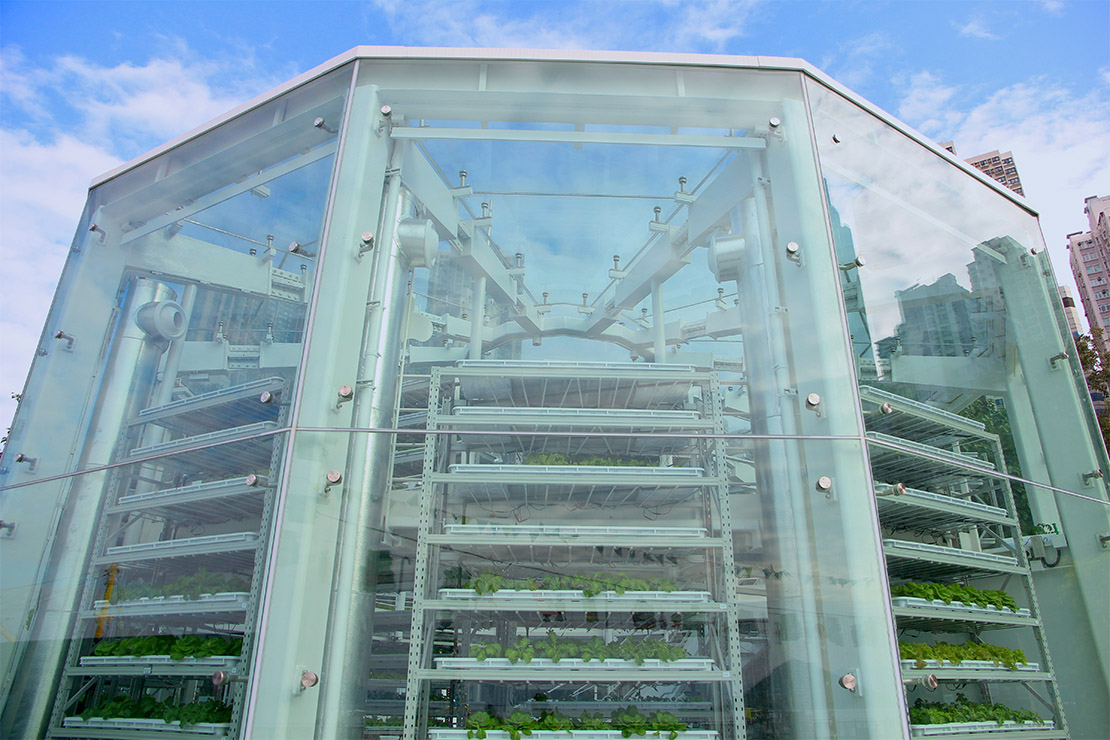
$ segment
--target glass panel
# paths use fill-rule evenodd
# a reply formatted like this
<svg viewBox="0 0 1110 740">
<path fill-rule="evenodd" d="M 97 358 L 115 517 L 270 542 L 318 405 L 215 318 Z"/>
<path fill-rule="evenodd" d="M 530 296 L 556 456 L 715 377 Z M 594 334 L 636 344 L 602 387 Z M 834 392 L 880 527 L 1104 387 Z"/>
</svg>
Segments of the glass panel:
<svg viewBox="0 0 1110 740">
<path fill-rule="evenodd" d="M 704 99 L 690 101 L 677 126 L 657 125 L 660 103 L 632 99 L 618 124 L 610 111 L 583 110 L 577 121 L 565 121 L 573 94 L 557 114 L 550 94 L 540 103 L 498 107 L 499 120 L 461 120 L 436 117 L 442 101 L 387 92 L 359 95 L 394 106 L 391 120 L 365 120 L 348 143 L 360 158 L 390 164 L 389 178 L 353 177 L 335 213 L 336 262 L 327 274 L 329 304 L 318 315 L 321 343 L 310 350 L 310 381 L 298 424 L 325 427 L 421 428 L 420 409 L 407 405 L 434 367 L 462 362 L 544 363 L 607 362 L 620 369 L 653 364 L 713 371 L 721 382 L 714 393 L 727 410 L 724 432 L 858 435 L 858 413 L 843 390 L 851 376 L 831 257 L 797 76 L 773 76 L 778 97 L 713 106 Z M 553 396 L 528 398 L 530 407 L 556 402 Z M 349 386 L 354 404 L 335 397 L 341 387 Z M 374 237 L 360 248 L 359 230 Z M 370 291 L 368 317 L 360 312 Z"/>
<path fill-rule="evenodd" d="M 966 641 L 987 623 L 992 641 L 1001 621 L 1012 645 L 1021 645 L 1041 669 L 1029 686 L 1045 703 L 1035 709 L 1066 732 L 1060 701 L 1075 701 L 1065 693 L 1058 696 L 1043 634 L 1054 644 L 1074 633 L 1094 635 L 1089 660 L 1108 672 L 1105 550 L 1094 532 L 1108 528 L 1104 457 L 1091 432 L 1089 403 L 1059 308 L 1056 287 L 1035 217 L 976 179 L 820 84 L 809 82 L 811 106 L 852 339 L 871 460 L 890 575 L 901 598 L 940 598 L 940 604 L 894 603 L 899 628 L 923 628 L 916 642 Z M 950 592 L 953 584 L 1005 589 L 1030 614 L 1020 619 L 973 616 L 954 626 L 948 602 L 989 598 Z M 1049 532 L 1071 560 L 1072 580 L 1030 578 L 1023 549 L 1013 547 L 1024 535 L 1030 548 L 1042 532 Z M 1065 618 L 1040 621 L 1032 584 L 1050 583 L 1050 593 L 1075 607 Z M 1014 682 L 992 674 L 979 702 L 1003 697 L 1017 708 L 1032 708 L 1022 691 L 1009 691 Z M 936 675 L 957 682 L 959 675 L 942 662 Z M 1057 494 L 1027 481 L 1050 484 L 1080 496 Z M 1070 672 L 1069 662 L 1056 665 L 1056 677 Z M 996 473 L 1024 477 L 1025 481 L 1008 481 Z M 903 675 L 920 678 L 923 667 Z M 1095 694 L 1107 689 L 1103 679 Z"/>
<path fill-rule="evenodd" d="M 122 192 L 116 179 L 93 191 L 17 415 L 10 443 L 19 459 L 5 457 L 0 482 L 5 487 L 52 475 L 96 469 L 75 492 L 68 483 L 48 488 L 43 498 L 26 502 L 19 543 L 27 558 L 71 575 L 50 580 L 50 592 L 90 610 L 89 584 L 113 561 L 105 549 L 192 536 L 237 535 L 252 549 L 264 545 L 269 523 L 258 511 L 231 530 L 207 520 L 227 514 L 221 506 L 190 519 L 191 507 L 206 507 L 210 493 L 237 492 L 248 473 L 277 485 L 281 445 L 274 446 L 275 432 L 289 426 L 344 99 L 333 90 L 309 106 L 302 90 L 268 109 L 266 127 L 232 122 L 194 141 L 151 162 L 157 174 L 147 185 Z M 68 659 L 61 695 L 68 691 L 82 653 L 54 651 L 33 667 L 43 678 L 27 688 L 20 701 L 38 708 L 54 703 L 54 677 Z M 156 516 L 115 508 L 123 498 L 165 492 L 183 496 L 191 505 L 158 510 Z M 187 558 L 167 555 L 175 575 L 153 567 L 139 577 L 121 563 L 120 584 L 126 591 L 134 577 L 160 587 L 198 563 L 191 550 Z M 19 625 L 39 597 L 24 592 L 0 605 L 4 625 Z M 74 641 L 89 639 L 87 622 L 33 624 L 15 641 L 39 640 L 37 630 L 74 631 Z M 104 669 L 71 708 L 112 695 L 112 670 Z M 26 575 L 18 559 L 0 561 L 5 582 L 19 583 Z M 154 634 L 150 619 L 133 635 L 120 625 L 120 637 Z M 5 521 L 19 496 L 5 492 Z M 246 576 L 266 561 L 251 559 Z M 64 718 L 56 712 L 52 721 L 57 731 Z"/>
<path fill-rule="evenodd" d="M 398 736 L 408 721 L 418 737 L 465 737 L 468 726 L 599 729 L 686 729 L 686 738 L 893 737 L 902 733 L 897 674 L 877 539 L 863 523 L 871 517 L 862 451 L 859 441 L 750 440 L 661 435 L 654 428 L 623 438 L 618 452 L 607 435 L 529 436 L 492 429 L 462 431 L 447 406 L 486 410 L 444 398 L 430 425 L 441 434 L 299 432 L 275 564 L 252 732 L 260 736 L 291 729 L 308 734 L 330 687 L 350 702 L 338 722 L 364 724 L 373 737 Z M 365 488 L 342 467 L 351 447 L 390 453 L 393 473 L 386 486 Z M 332 616 L 325 633 L 316 605 L 328 599 L 333 578 L 356 585 L 332 602 L 353 612 Z M 358 571 L 346 575 L 332 565 L 338 524 L 339 548 L 362 548 Z M 433 374 L 438 388 L 498 379 L 446 368 Z M 289 693 L 305 670 L 321 675 L 320 691 Z M 562 453 L 569 438 L 580 452 L 572 460 Z M 407 450 L 423 443 L 415 458 Z"/>
<path fill-rule="evenodd" d="M 4 623 L 18 628 L 14 641 L 5 641 L 5 691 L 10 698 L 4 717 L 5 736 L 45 736 L 47 721 L 51 732 L 80 733 L 82 727 L 103 733 L 155 728 L 167 722 L 212 725 L 212 731 L 235 734 L 242 712 L 250 656 L 256 642 L 255 628 L 285 436 L 278 433 L 208 447 L 5 491 L 5 516 L 17 517 L 9 542 L 4 542 Z M 47 496 L 66 502 L 49 535 L 49 559 L 39 560 L 41 543 L 21 537 L 49 509 L 40 505 Z M 22 603 L 30 606 L 20 622 L 12 612 Z M 54 673 L 45 668 L 60 665 L 60 683 Z"/>
<path fill-rule="evenodd" d="M 1087 399 L 1076 392 L 1074 351 L 1056 307 L 1056 288 L 1035 217 L 877 119 L 819 85 L 810 84 L 813 113 L 839 263 L 845 266 L 841 279 L 851 326 L 858 376 L 865 402 L 888 393 L 972 420 L 1002 438 L 1006 472 L 1071 490 L 1106 497 L 1101 481 L 1092 488 L 1079 474 L 1101 466 L 1085 424 Z M 1025 529 L 1044 523 L 1060 523 L 1050 503 L 1020 502 Z M 857 269 L 852 262 L 863 257 L 867 265 Z"/>
</svg>

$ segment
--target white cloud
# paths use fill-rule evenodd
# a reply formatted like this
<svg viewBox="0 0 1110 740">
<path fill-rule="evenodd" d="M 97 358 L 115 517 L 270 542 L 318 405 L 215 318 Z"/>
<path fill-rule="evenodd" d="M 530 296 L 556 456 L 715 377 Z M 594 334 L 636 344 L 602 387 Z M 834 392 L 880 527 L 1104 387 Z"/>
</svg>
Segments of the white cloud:
<svg viewBox="0 0 1110 740">
<path fill-rule="evenodd" d="M 960 35 L 973 38 L 992 40 L 996 40 L 1000 38 L 998 35 L 992 32 L 987 28 L 982 20 L 977 18 L 972 18 L 962 25 L 952 23 L 958 30 Z"/>
<path fill-rule="evenodd" d="M 1082 205 L 1086 196 L 1110 194 L 1110 96 L 1105 88 L 1079 93 L 1045 78 L 1034 78 L 985 95 L 946 84 L 926 71 L 913 76 L 899 110 L 901 118 L 939 140 L 953 139 L 962 158 L 997 149 L 1012 151 L 1029 204 L 1040 213 L 1041 228 L 1060 283 L 1073 284 L 1065 246 L 1067 233 L 1087 229 Z"/>
<path fill-rule="evenodd" d="M 878 66 L 888 64 L 892 54 L 896 53 L 897 46 L 885 33 L 875 32 L 870 34 L 840 43 L 835 52 L 821 59 L 819 66 L 839 82 L 853 89 L 863 88 L 874 76 Z"/>
<path fill-rule="evenodd" d="M 1065 3 L 1061 0 L 1040 0 L 1039 3 L 1043 10 L 1052 14 L 1059 14 L 1063 9 Z"/>
<path fill-rule="evenodd" d="M 0 129 L 0 254 L 5 270 L 4 288 L 0 293 L 0 336 L 4 337 L 0 360 L 0 432 L 7 428 L 16 406 L 9 394 L 21 391 L 92 178 L 160 143 L 186 132 L 271 86 L 273 81 L 255 72 L 248 56 L 224 62 L 198 59 L 184 46 L 169 41 L 166 56 L 139 64 L 99 65 L 74 55 L 54 58 L 44 65 L 34 66 L 15 48 L 0 52 L 0 100 L 6 106 L 8 120 L 21 122 Z"/>
<path fill-rule="evenodd" d="M 911 122 L 924 133 L 934 136 L 939 136 L 958 123 L 963 115 L 953 107 L 952 100 L 957 91 L 956 87 L 944 85 L 939 78 L 926 70 L 912 75 L 904 85 L 905 93 L 898 110 L 899 117 Z"/>
<path fill-rule="evenodd" d="M 444 3 L 437 0 L 372 0 L 372 4 L 382 12 L 391 27 L 392 35 L 418 44 L 496 48 L 607 49 L 667 49 L 671 51 L 719 51 L 744 34 L 753 9 L 764 0 L 653 0 L 637 3 L 617 3 L 607 6 L 590 2 L 571 2 L 560 4 L 557 14 L 550 12 L 550 6 L 471 0 Z"/>
</svg>

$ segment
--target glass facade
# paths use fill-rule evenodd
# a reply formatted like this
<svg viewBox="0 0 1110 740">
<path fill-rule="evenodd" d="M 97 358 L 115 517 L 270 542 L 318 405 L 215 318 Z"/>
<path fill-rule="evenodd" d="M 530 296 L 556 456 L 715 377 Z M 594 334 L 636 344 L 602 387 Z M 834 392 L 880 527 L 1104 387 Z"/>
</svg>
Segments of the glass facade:
<svg viewBox="0 0 1110 740">
<path fill-rule="evenodd" d="M 2 736 L 66 738 L 573 738 L 874 738 L 995 733 L 1026 740 L 1106 735 L 1110 514 L 1103 474 L 1109 474 L 1034 214 L 800 63 L 493 59 L 471 51 L 407 58 L 357 50 L 327 69 L 95 185 L 91 193 L 0 469 Z"/>
</svg>

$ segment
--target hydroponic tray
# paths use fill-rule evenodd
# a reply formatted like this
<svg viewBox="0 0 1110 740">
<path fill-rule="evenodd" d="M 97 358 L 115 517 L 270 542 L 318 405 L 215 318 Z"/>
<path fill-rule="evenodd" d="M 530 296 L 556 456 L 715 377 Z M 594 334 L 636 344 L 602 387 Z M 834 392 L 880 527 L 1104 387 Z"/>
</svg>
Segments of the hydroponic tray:
<svg viewBox="0 0 1110 740">
<path fill-rule="evenodd" d="M 177 736 L 184 734 L 197 734 L 215 737 L 226 736 L 230 728 L 230 723 L 200 723 L 183 725 L 178 721 L 168 723 L 161 719 L 109 718 L 93 718 L 85 719 L 79 717 L 66 717 L 63 721 L 63 727 L 96 730 L 128 730 Z"/>
<path fill-rule="evenodd" d="M 80 666 L 152 666 L 159 665 L 221 667 L 239 661 L 240 656 L 211 656 L 204 658 L 188 656 L 175 660 L 170 655 L 122 656 L 97 656 L 85 656 L 80 659 Z"/>
<path fill-rule="evenodd" d="M 902 670 L 925 670 L 964 671 L 977 671 L 1038 672 L 1040 668 L 1038 663 L 1032 663 L 1018 664 L 1017 669 L 1011 669 L 999 663 L 982 660 L 964 660 L 957 664 L 947 661 L 931 660 L 923 660 L 924 666 L 919 668 L 915 659 L 904 659 L 900 661 Z"/>
<path fill-rule="evenodd" d="M 557 662 L 546 658 L 534 658 L 529 662 L 519 661 L 513 664 L 508 658 L 488 658 L 484 659 L 456 657 L 436 657 L 434 661 L 437 668 L 449 669 L 488 668 L 517 668 L 598 671 L 609 670 L 655 670 L 664 669 L 678 672 L 685 671 L 708 671 L 714 668 L 713 660 L 708 658 L 687 658 L 670 661 L 663 661 L 659 659 L 645 659 L 641 665 L 634 660 L 620 659 L 591 660 L 587 661 L 576 658 L 563 658 Z"/>
<path fill-rule="evenodd" d="M 184 616 L 246 611 L 251 595 L 247 592 L 222 592 L 214 594 L 205 594 L 195 599 L 188 599 L 183 595 L 160 597 L 145 597 L 113 604 L 103 600 L 94 601 L 90 610 L 82 613 L 84 618 L 105 616 L 111 617 L 168 616 L 176 615 Z"/>
<path fill-rule="evenodd" d="M 560 731 L 544 730 L 531 730 L 530 740 L 622 740 L 624 736 L 619 730 Z M 428 733 L 429 740 L 467 740 L 469 732 L 465 729 L 447 729 L 429 728 Z M 677 734 L 678 740 L 717 740 L 719 736 L 718 731 L 708 730 L 687 730 Z M 501 730 L 486 731 L 486 740 L 510 740 L 510 732 Z M 649 733 L 648 737 L 655 736 Z"/>
<path fill-rule="evenodd" d="M 1016 522 L 1005 509 L 951 496 L 907 488 L 904 494 L 880 496 L 877 501 L 881 520 L 884 526 L 895 529 L 927 530 L 937 532 L 944 532 L 964 530 L 979 522 L 986 522 L 1013 526 Z M 888 484 L 876 482 L 876 490 Z"/>
<path fill-rule="evenodd" d="M 632 527 L 580 525 L 530 525 L 526 524 L 514 525 L 484 524 L 445 524 L 444 529 L 446 534 L 463 536 L 494 535 L 575 538 L 595 538 L 599 537 L 634 538 L 668 537 L 673 538 L 703 538 L 707 536 L 707 529 L 699 527 L 650 527 L 638 526 Z"/>
<path fill-rule="evenodd" d="M 559 600 L 605 604 L 655 602 L 663 605 L 671 603 L 710 602 L 711 594 L 707 591 L 627 591 L 623 594 L 619 594 L 615 591 L 604 591 L 588 598 L 582 590 L 528 590 L 500 589 L 496 592 L 480 595 L 474 589 L 451 588 L 439 589 L 439 598 L 446 600 L 456 600 L 495 599 L 499 601 L 510 602 L 559 601 Z"/>
<path fill-rule="evenodd" d="M 1012 557 L 931 544 L 893 539 L 883 539 L 883 547 L 888 563 L 888 573 L 894 578 L 955 578 L 984 571 L 1023 574 L 1026 570 Z"/>
<path fill-rule="evenodd" d="M 1054 730 L 1054 721 L 1046 720 L 1042 725 L 1031 722 L 1020 723 L 1009 721 L 1000 724 L 993 722 L 950 723 L 931 725 L 910 725 L 911 735 L 915 737 L 929 737 L 987 733 L 993 734 L 1023 731 Z"/>
<path fill-rule="evenodd" d="M 1000 609 L 992 605 L 982 606 L 971 604 L 967 604 L 958 601 L 946 602 L 942 600 L 931 600 L 915 597 L 892 597 L 892 606 L 901 607 L 932 608 L 946 610 L 961 614 L 1001 615 L 1013 615 L 1027 617 L 1031 616 L 1030 610 L 1026 608 L 1021 608 L 1015 611 L 1008 608 Z"/>
</svg>

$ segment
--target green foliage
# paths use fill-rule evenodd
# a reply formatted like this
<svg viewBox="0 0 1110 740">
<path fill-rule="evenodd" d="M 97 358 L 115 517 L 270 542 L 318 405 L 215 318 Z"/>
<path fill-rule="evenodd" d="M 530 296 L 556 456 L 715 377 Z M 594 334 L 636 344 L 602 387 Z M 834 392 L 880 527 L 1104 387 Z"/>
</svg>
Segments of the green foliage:
<svg viewBox="0 0 1110 740">
<path fill-rule="evenodd" d="M 967 722 L 995 722 L 1000 725 L 1007 721 L 1021 722 L 1030 721 L 1040 725 L 1044 725 L 1044 719 L 1031 710 L 1015 710 L 1001 704 L 981 703 L 971 703 L 963 693 L 957 695 L 955 703 L 926 702 L 923 698 L 918 698 L 910 709 L 910 723 L 917 725 L 944 724 Z"/>
<path fill-rule="evenodd" d="M 920 669 L 926 666 L 925 661 L 934 660 L 959 665 L 964 660 L 990 661 L 998 665 L 1002 665 L 1012 670 L 1027 663 L 1024 652 L 1019 649 L 1012 649 L 985 643 L 973 643 L 951 644 L 941 641 L 933 645 L 900 641 L 899 648 L 901 658 L 905 660 L 916 660 L 915 666 Z"/>
<path fill-rule="evenodd" d="M 516 643 L 505 651 L 505 656 L 511 663 L 515 664 L 518 662 L 530 663 L 535 655 L 535 649 L 530 640 L 526 638 L 519 638 Z"/>
<path fill-rule="evenodd" d="M 955 601 L 968 605 L 974 605 L 982 607 L 993 606 L 1001 610 L 1006 609 L 1017 612 L 1017 602 L 1003 590 L 985 590 L 959 584 L 909 583 L 891 586 L 891 596 L 896 597 L 912 597 L 930 600 L 940 600 L 950 604 Z"/>
<path fill-rule="evenodd" d="M 1093 327 L 1090 335 L 1079 335 L 1075 340 L 1079 361 L 1082 366 L 1089 391 L 1093 393 L 1101 393 L 1105 398 L 1110 399 L 1110 359 L 1103 348 L 1103 332 L 1101 328 Z M 1097 419 L 1105 448 L 1110 449 L 1110 415 L 1098 414 Z"/>
<path fill-rule="evenodd" d="M 520 638 L 513 645 L 504 651 L 504 656 L 514 663 L 521 661 L 528 663 L 536 656 L 547 658 L 557 663 L 562 659 L 579 657 L 585 661 L 602 661 L 606 659 L 619 659 L 635 661 L 640 666 L 648 659 L 656 659 L 669 662 L 689 657 L 686 651 L 680 646 L 671 645 L 662 640 L 650 638 L 633 641 L 617 641 L 606 643 L 597 637 L 584 643 L 572 639 L 560 638 L 553 632 L 549 632 L 544 640 L 530 641 L 526 638 Z M 503 647 L 497 643 L 481 643 L 471 647 L 469 656 L 480 661 L 493 657 L 501 657 Z"/>
<path fill-rule="evenodd" d="M 531 714 L 518 710 L 512 712 L 506 720 L 486 712 L 476 712 L 468 717 L 465 724 L 468 738 L 484 739 L 490 731 L 506 731 L 512 740 L 531 735 L 534 730 L 550 730 L 566 732 L 572 734 L 577 731 L 618 730 L 626 737 L 651 735 L 655 737 L 664 737 L 674 740 L 687 728 L 687 724 L 679 720 L 675 715 L 665 712 L 658 712 L 645 716 L 633 705 L 616 710 L 610 718 L 605 718 L 602 714 L 585 712 L 579 717 L 570 717 L 555 711 L 544 711 L 535 719 Z"/>
<path fill-rule="evenodd" d="M 626 456 L 614 456 L 610 457 L 593 455 L 569 455 L 558 453 L 530 453 L 525 456 L 524 464 L 553 466 L 560 465 L 597 466 L 608 467 L 655 467 L 659 465 L 658 459 Z"/>
<path fill-rule="evenodd" d="M 100 641 L 92 653 L 97 656 L 129 656 L 168 655 L 174 660 L 181 660 L 186 657 L 207 658 L 215 655 L 224 656 L 238 656 L 242 651 L 243 638 L 227 638 L 218 636 L 188 635 L 178 637 L 167 635 L 132 637 Z"/>
<path fill-rule="evenodd" d="M 596 596 L 606 591 L 612 591 L 622 595 L 629 591 L 656 591 L 671 592 L 677 589 L 676 583 L 663 579 L 648 579 L 631 577 L 624 573 L 604 573 L 596 572 L 590 575 L 572 575 L 568 576 L 550 575 L 541 578 L 509 579 L 497 572 L 484 572 L 467 580 L 463 587 L 476 590 L 479 595 L 495 593 L 500 589 L 528 591 L 547 590 L 581 590 L 587 598 Z"/>
<path fill-rule="evenodd" d="M 114 586 L 111 599 L 115 603 L 153 597 L 181 595 L 191 600 L 197 599 L 202 593 L 245 592 L 250 590 L 250 579 L 237 575 L 225 573 L 213 573 L 202 567 L 193 572 L 160 584 L 148 583 L 140 579 Z"/>
<path fill-rule="evenodd" d="M 985 396 L 981 396 L 962 410 L 959 415 L 985 424 L 986 431 L 998 435 L 1008 474 L 1022 477 L 1020 462 L 1013 437 L 1010 419 L 1002 400 Z M 1013 482 L 1011 486 L 1022 534 L 1034 534 L 1036 529 L 1024 484 Z M 962 445 L 962 452 L 980 455 L 993 460 L 996 455 L 995 445 L 985 442 L 973 442 Z"/>
<path fill-rule="evenodd" d="M 104 702 L 98 706 L 85 709 L 80 716 L 86 720 L 95 717 L 107 719 L 121 718 L 132 719 L 161 719 L 168 723 L 179 721 L 183 724 L 212 723 L 221 724 L 230 722 L 232 709 L 230 705 L 216 700 L 198 702 L 177 706 L 170 702 L 159 702 L 151 696 L 145 695 L 137 701 L 126 695 L 122 694 Z"/>
</svg>

